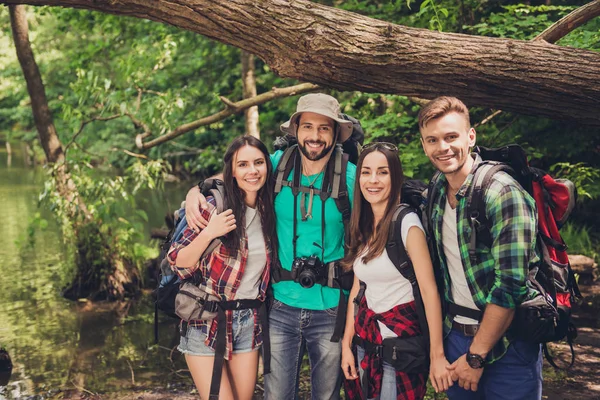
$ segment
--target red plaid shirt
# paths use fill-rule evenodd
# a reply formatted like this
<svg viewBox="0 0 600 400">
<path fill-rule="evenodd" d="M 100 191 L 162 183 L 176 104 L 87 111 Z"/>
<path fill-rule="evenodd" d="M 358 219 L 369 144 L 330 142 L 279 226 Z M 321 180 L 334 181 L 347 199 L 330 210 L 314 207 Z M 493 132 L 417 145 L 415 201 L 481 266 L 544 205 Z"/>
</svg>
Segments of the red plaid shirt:
<svg viewBox="0 0 600 400">
<path fill-rule="evenodd" d="M 168 259 L 173 270 L 183 279 L 191 278 L 197 270 L 202 276 L 200 287 L 208 293 L 214 295 L 223 301 L 236 300 L 236 293 L 239 287 L 247 261 L 248 253 L 248 238 L 244 236 L 238 253 L 234 254 L 225 246 L 221 244 L 210 254 L 205 255 L 191 268 L 181 268 L 176 265 L 177 256 L 179 251 L 191 243 L 199 234 L 188 227 L 184 231 L 182 236 L 177 242 L 173 243 L 168 253 Z M 217 319 L 209 321 L 200 320 L 188 322 L 191 326 L 198 327 L 207 337 L 205 344 L 214 349 L 216 339 Z M 271 255 L 267 245 L 267 262 L 262 274 L 258 298 L 264 301 L 270 277 Z M 232 352 L 232 322 L 233 310 L 225 311 L 227 322 L 225 359 L 230 360 Z M 262 330 L 257 311 L 254 309 L 254 326 L 253 349 L 263 343 Z M 213 197 L 208 197 L 207 201 L 209 206 L 207 210 L 200 209 L 202 216 L 208 221 L 216 207 Z"/>
<path fill-rule="evenodd" d="M 395 333 L 399 337 L 410 337 L 420 335 L 421 331 L 419 324 L 414 300 L 407 303 L 398 305 L 388 311 L 378 314 L 369 308 L 365 296 L 362 297 L 355 320 L 355 334 L 364 340 L 374 344 L 382 344 L 382 338 L 379 328 L 378 320 Z M 396 371 L 397 400 L 419 400 L 424 398 L 426 390 L 427 373 L 408 373 Z M 368 398 L 376 398 L 380 394 L 383 375 L 383 361 L 379 355 L 366 353 L 360 365 L 368 376 Z M 348 400 L 357 400 L 362 399 L 362 392 L 359 379 L 345 381 L 346 395 Z"/>
</svg>

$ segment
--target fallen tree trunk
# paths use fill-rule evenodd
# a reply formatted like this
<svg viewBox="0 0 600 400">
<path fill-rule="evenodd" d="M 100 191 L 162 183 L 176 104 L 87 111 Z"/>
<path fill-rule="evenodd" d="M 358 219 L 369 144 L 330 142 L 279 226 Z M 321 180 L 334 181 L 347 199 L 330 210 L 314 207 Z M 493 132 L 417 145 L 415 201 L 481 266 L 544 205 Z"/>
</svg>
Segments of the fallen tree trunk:
<svg viewBox="0 0 600 400">
<path fill-rule="evenodd" d="M 521 113 L 573 120 L 592 125 L 600 125 L 598 106 L 600 102 L 600 54 L 589 51 L 557 46 L 542 42 L 531 42 L 438 32 L 401 26 L 303 0 L 237 0 L 233 1 L 187 0 L 0 0 L 3 4 L 23 4 L 60 6 L 82 8 L 115 14 L 145 18 L 173 25 L 243 49 L 260 57 L 280 76 L 295 78 L 336 89 L 399 94 L 430 99 L 443 94 L 455 95 L 471 106 L 483 106 Z M 596 13 L 600 7 L 600 0 L 595 0 L 588 12 Z"/>
</svg>

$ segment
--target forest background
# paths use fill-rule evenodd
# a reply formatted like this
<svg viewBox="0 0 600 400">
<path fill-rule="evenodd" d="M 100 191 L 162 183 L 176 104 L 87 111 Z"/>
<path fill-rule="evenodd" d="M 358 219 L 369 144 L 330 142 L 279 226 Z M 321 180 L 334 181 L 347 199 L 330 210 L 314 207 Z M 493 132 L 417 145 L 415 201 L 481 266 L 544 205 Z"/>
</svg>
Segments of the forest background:
<svg viewBox="0 0 600 400">
<path fill-rule="evenodd" d="M 152 285 L 152 273 L 147 270 L 158 253 L 158 241 L 149 239 L 149 220 L 160 229 L 162 216 L 171 213 L 190 185 L 220 170 L 224 151 L 231 138 L 252 131 L 270 146 L 279 133 L 279 126 L 294 110 L 298 96 L 282 96 L 264 103 L 250 113 L 239 112 L 220 118 L 226 105 L 276 89 L 299 85 L 298 81 L 278 77 L 262 60 L 240 50 L 172 26 L 141 19 L 68 8 L 28 6 L 29 38 L 45 87 L 49 108 L 64 153 L 70 187 L 76 187 L 76 199 L 63 195 L 57 164 L 47 165 L 47 155 L 39 141 L 26 82 L 16 54 L 8 7 L 0 7 L 0 142 L 4 142 L 9 166 L 11 154 L 20 153 L 27 168 L 40 171 L 39 166 L 46 165 L 36 181 L 40 210 L 29 214 L 16 238 L 16 252 L 27 253 L 35 244 L 36 238 L 46 229 L 55 229 L 60 238 L 61 256 L 50 292 L 67 288 L 64 294 L 71 299 L 118 300 L 134 297 L 141 287 Z M 490 147 L 516 142 L 528 150 L 533 165 L 574 181 L 579 189 L 578 209 L 562 231 L 572 252 L 597 257 L 599 248 L 599 211 L 600 127 L 571 122 L 481 108 L 469 103 L 478 134 L 478 144 Z M 529 40 L 586 2 L 549 0 L 528 2 L 469 0 L 380 1 L 376 0 L 321 1 L 320 3 L 401 25 L 445 32 Z M 360 119 L 366 134 L 366 142 L 384 140 L 398 144 L 406 176 L 426 180 L 434 173 L 420 146 L 416 117 L 423 100 L 396 95 L 322 89 L 338 98 L 345 113 Z M 558 45 L 600 52 L 600 19 L 596 17 L 559 40 Z M 135 143 L 182 129 L 189 131 L 159 145 L 142 150 Z M 127 339 L 132 351 L 116 358 L 127 361 L 132 373 L 143 358 L 132 338 Z M 147 208 L 148 197 L 157 195 L 165 200 L 161 207 Z M 198 123 L 196 130 L 185 126 L 211 116 L 207 123 Z M 74 372 L 73 361 L 67 368 L 70 383 Z M 141 313 L 138 319 L 149 322 L 149 315 Z M 242 79 L 254 74 L 254 82 Z M 122 282 L 114 283 L 119 271 Z M 37 383 L 29 391 L 40 391 Z M 121 310 L 120 321 L 128 317 Z M 66 384 L 57 379 L 55 387 Z"/>
</svg>

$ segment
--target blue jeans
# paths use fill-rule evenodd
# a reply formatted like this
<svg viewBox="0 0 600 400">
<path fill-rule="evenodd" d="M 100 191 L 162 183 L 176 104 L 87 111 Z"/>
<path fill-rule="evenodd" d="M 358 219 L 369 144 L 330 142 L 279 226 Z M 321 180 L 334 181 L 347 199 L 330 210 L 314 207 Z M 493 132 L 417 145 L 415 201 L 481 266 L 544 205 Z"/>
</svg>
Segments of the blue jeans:
<svg viewBox="0 0 600 400">
<path fill-rule="evenodd" d="M 383 375 L 382 379 L 380 395 L 372 400 L 376 400 L 397 399 L 396 370 L 391 365 L 386 362 L 383 362 Z M 365 353 L 363 348 L 357 345 L 357 359 L 359 366 L 359 372 L 361 383 L 364 372 L 364 370 L 360 367 L 360 363 L 364 357 Z"/>
<path fill-rule="evenodd" d="M 232 335 L 232 345 L 233 347 L 232 354 L 246 353 L 258 350 L 260 347 L 253 347 L 254 331 L 254 313 L 253 309 L 233 310 Z M 215 356 L 215 350 L 205 344 L 206 336 L 200 328 L 189 326 L 185 336 L 181 336 L 178 349 L 181 353 L 196 356 Z"/>
<path fill-rule="evenodd" d="M 264 376 L 266 400 L 290 400 L 298 398 L 299 377 L 300 369 L 304 353 L 308 353 L 311 369 L 311 399 L 316 400 L 338 400 L 341 384 L 341 343 L 330 342 L 334 330 L 337 313 L 337 307 L 325 310 L 311 310 L 292 307 L 274 299 L 269 315 L 269 324 L 271 348 L 271 373 Z"/>
<path fill-rule="evenodd" d="M 453 400 L 540 400 L 542 395 L 542 358 L 540 345 L 519 341 L 512 342 L 504 356 L 490 365 L 486 365 L 479 383 L 477 392 L 461 389 L 457 382 L 447 391 L 448 399 Z M 453 329 L 444 340 L 445 353 L 448 361 L 451 363 L 467 352 L 474 337 L 468 337 Z"/>
</svg>

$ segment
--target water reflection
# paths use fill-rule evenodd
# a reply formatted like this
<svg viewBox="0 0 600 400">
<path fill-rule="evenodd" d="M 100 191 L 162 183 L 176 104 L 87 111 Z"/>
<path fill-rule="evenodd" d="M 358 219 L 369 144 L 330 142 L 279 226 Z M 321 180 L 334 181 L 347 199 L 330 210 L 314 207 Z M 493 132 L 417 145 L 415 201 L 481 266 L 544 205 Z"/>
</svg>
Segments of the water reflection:
<svg viewBox="0 0 600 400">
<path fill-rule="evenodd" d="M 12 359 L 13 369 L 8 386 L 0 380 L 0 398 L 19 398 L 55 388 L 78 388 L 96 392 L 117 390 L 137 385 L 154 387 L 181 381 L 192 383 L 187 376 L 180 376 L 174 372 L 186 366 L 177 352 L 170 352 L 177 340 L 175 323 L 167 318 L 161 321 L 159 333 L 159 346 L 154 345 L 153 322 L 154 310 L 149 291 L 138 299 L 116 304 L 73 303 L 62 298 L 60 294 L 74 268 L 62 244 L 60 232 L 50 216 L 37 208 L 37 197 L 43 186 L 44 174 L 43 170 L 27 168 L 21 154 L 13 151 L 11 168 L 7 168 L 6 153 L 0 149 L 0 225 L 2 229 L 3 244 L 0 248 L 0 311 L 0 347 L 6 347 Z M 164 195 L 156 193 L 144 194 L 146 210 L 154 226 L 159 226 L 166 211 Z M 30 221 L 48 219 L 49 225 L 45 230 L 36 229 L 34 235 L 30 236 Z M 181 197 L 178 191 L 172 190 L 173 198 Z"/>
</svg>

